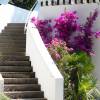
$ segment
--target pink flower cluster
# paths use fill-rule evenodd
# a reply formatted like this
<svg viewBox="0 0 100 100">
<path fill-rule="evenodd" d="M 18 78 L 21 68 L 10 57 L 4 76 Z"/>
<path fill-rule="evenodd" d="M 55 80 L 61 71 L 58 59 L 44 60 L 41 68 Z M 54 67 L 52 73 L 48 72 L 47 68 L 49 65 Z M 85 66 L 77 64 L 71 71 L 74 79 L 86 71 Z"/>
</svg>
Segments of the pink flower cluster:
<svg viewBox="0 0 100 100">
<path fill-rule="evenodd" d="M 52 43 L 49 43 L 47 47 L 51 55 L 56 61 L 60 59 L 61 59 L 62 55 L 62 51 L 64 53 L 73 52 L 73 48 L 68 48 L 65 41 L 55 38 L 50 42 Z"/>
</svg>

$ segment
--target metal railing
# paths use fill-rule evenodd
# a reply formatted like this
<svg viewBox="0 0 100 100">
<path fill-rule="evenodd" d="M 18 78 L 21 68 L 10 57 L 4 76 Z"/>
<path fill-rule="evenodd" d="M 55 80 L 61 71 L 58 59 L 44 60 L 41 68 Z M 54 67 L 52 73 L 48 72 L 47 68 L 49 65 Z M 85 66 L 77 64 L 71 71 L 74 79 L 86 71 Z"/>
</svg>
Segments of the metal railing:
<svg viewBox="0 0 100 100">
<path fill-rule="evenodd" d="M 99 3 L 100 1 L 100 0 L 96 1 L 98 0 L 41 0 L 41 6 L 46 6 L 53 5 L 51 6 L 58 5 L 64 5 L 67 4 L 65 5 L 69 4 L 67 5 L 72 4 L 79 4 L 92 3 Z"/>
<path fill-rule="evenodd" d="M 29 20 L 30 20 L 30 16 L 32 12 L 38 3 L 38 0 L 36 0 L 34 4 L 30 10 L 26 20 L 24 31 L 25 34 L 27 29 L 27 28 Z"/>
</svg>

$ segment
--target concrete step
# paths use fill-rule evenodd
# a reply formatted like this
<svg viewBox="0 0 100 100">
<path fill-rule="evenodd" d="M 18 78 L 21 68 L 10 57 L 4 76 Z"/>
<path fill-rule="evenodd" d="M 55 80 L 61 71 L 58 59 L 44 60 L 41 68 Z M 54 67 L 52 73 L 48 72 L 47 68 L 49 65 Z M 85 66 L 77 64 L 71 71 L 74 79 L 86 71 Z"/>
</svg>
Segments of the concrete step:
<svg viewBox="0 0 100 100">
<path fill-rule="evenodd" d="M 15 29 L 20 30 L 24 30 L 24 26 L 6 26 L 4 30 Z"/>
<path fill-rule="evenodd" d="M 4 92 L 7 96 L 14 99 L 19 98 L 43 98 L 44 97 L 44 93 L 41 91 L 17 91 L 9 92 L 11 91 L 7 92 Z"/>
<path fill-rule="evenodd" d="M 15 33 L 19 32 L 24 33 L 24 30 L 22 29 L 5 29 L 7 30 L 2 30 L 3 34 L 5 31 L 7 33 L 8 32 L 12 33 L 17 32 Z"/>
<path fill-rule="evenodd" d="M 27 38 L 24 36 L 14 36 L 4 35 L 0 35 L 0 39 L 4 39 L 3 40 L 8 39 L 15 40 L 13 39 L 18 40 L 25 40 Z"/>
<path fill-rule="evenodd" d="M 18 48 L 16 47 L 21 48 L 25 48 L 26 46 L 26 45 L 22 43 L 18 44 L 12 43 L 0 43 L 0 48 L 7 47 L 7 48 L 10 47 L 15 47 Z"/>
<path fill-rule="evenodd" d="M 4 78 L 35 78 L 35 72 L 0 72 Z"/>
<path fill-rule="evenodd" d="M 28 66 L 0 66 L 0 72 L 32 72 L 32 67 Z"/>
<path fill-rule="evenodd" d="M 38 84 L 38 79 L 36 78 L 4 78 L 4 84 Z"/>
<path fill-rule="evenodd" d="M 29 61 L 29 57 L 27 56 L 20 56 L 16 55 L 18 56 L 14 55 L 3 55 L 1 56 L 0 57 L 0 61 L 18 61 L 16 60 L 21 61 Z"/>
<path fill-rule="evenodd" d="M 21 48 L 23 47 L 15 47 L 17 48 L 11 47 L 2 47 L 1 49 L 0 47 L 0 52 L 5 52 L 3 51 L 8 52 L 25 52 L 25 47 Z"/>
<path fill-rule="evenodd" d="M 41 90 L 40 87 L 41 89 L 40 85 L 36 84 L 5 84 L 4 88 L 4 92 L 5 90 L 6 92 L 9 91 L 34 91 L 32 90 L 36 91 L 40 91 Z"/>
<path fill-rule="evenodd" d="M 9 26 L 9 25 L 5 27 L 5 31 L 7 29 L 20 29 L 24 30 L 24 26 Z"/>
<path fill-rule="evenodd" d="M 0 56 L 25 56 L 25 52 L 18 52 L 6 51 L 0 51 Z"/>
<path fill-rule="evenodd" d="M 31 62 L 29 61 L 0 61 L 0 66 L 20 66 L 18 67 L 23 66 L 31 66 Z"/>
<path fill-rule="evenodd" d="M 10 99 L 13 100 L 48 100 L 45 98 L 24 98 L 22 99 Z"/>
<path fill-rule="evenodd" d="M 14 26 L 12 27 L 17 26 L 25 26 L 25 23 L 9 23 L 8 22 L 7 27 L 10 26 Z"/>
<path fill-rule="evenodd" d="M 21 43 L 26 44 L 26 40 L 24 39 L 0 39 L 0 43 Z"/>
<path fill-rule="evenodd" d="M 11 33 L 9 32 L 5 33 L 7 32 L 2 32 L 0 35 L 1 36 L 9 36 L 7 35 L 12 36 L 26 36 L 26 34 L 20 32 L 16 33 L 17 32 Z"/>
</svg>

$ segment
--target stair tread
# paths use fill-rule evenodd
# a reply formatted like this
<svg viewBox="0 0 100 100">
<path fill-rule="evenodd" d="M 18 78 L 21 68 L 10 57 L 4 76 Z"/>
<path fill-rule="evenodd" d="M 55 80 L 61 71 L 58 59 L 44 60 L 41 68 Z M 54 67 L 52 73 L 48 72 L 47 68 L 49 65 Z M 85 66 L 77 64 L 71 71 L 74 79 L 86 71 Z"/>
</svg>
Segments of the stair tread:
<svg viewBox="0 0 100 100">
<path fill-rule="evenodd" d="M 32 71 L 32 67 L 28 66 L 30 67 L 26 66 L 3 66 L 1 67 L 0 65 L 0 72 L 6 72 L 4 71 L 13 72 L 31 72 Z"/>
<path fill-rule="evenodd" d="M 12 84 L 8 85 L 10 84 L 5 84 L 4 89 L 4 91 L 40 91 L 40 85 L 38 84 Z"/>
<path fill-rule="evenodd" d="M 30 83 L 34 84 L 32 83 L 37 84 L 38 83 L 38 79 L 36 78 L 4 78 L 4 83 L 7 84 L 32 84 Z"/>
<path fill-rule="evenodd" d="M 35 78 L 35 72 L 0 72 L 4 78 Z"/>
<path fill-rule="evenodd" d="M 16 32 L 12 33 L 8 32 L 2 32 L 1 35 L 6 36 L 10 35 L 11 36 L 25 36 L 27 35 L 22 32 Z"/>
<path fill-rule="evenodd" d="M 8 23 L 7 27 L 8 26 L 12 25 L 10 26 L 18 25 L 16 26 L 23 25 L 24 27 L 25 23 Z"/>
<path fill-rule="evenodd" d="M 26 98 L 34 97 L 35 98 L 41 98 L 42 97 L 43 99 L 44 95 L 43 97 L 44 93 L 43 91 L 7 91 L 9 92 L 4 92 L 8 97 L 15 98 L 25 97 Z"/>
<path fill-rule="evenodd" d="M 0 56 L 13 56 L 11 55 L 15 56 L 13 55 L 18 56 L 24 56 L 25 54 L 25 52 L 14 52 L 8 51 L 6 52 L 2 51 L 1 53 L 0 51 Z"/>
<path fill-rule="evenodd" d="M 15 61 L 13 60 L 17 61 L 15 60 L 24 61 L 29 61 L 29 57 L 27 56 L 22 56 L 18 55 L 20 56 L 16 55 L 0 55 L 0 61 L 7 61 L 8 60 Z"/>
<path fill-rule="evenodd" d="M 45 98 L 27 98 L 29 99 L 25 98 L 21 99 L 22 98 L 18 99 L 10 99 L 13 100 L 48 100 Z"/>
<path fill-rule="evenodd" d="M 27 87 L 34 86 L 41 86 L 38 84 L 5 84 L 5 86 L 29 86 Z"/>
<path fill-rule="evenodd" d="M 12 42 L 15 43 L 26 43 L 26 40 L 25 39 L 21 40 L 23 39 L 18 40 L 20 39 L 7 39 L 3 40 L 5 39 L 0 39 L 0 43 L 9 43 L 7 42 L 12 43 Z"/>
<path fill-rule="evenodd" d="M 0 61 L 0 66 L 8 66 L 6 65 L 11 66 L 30 66 L 31 64 L 31 62 L 29 61 Z"/>
</svg>

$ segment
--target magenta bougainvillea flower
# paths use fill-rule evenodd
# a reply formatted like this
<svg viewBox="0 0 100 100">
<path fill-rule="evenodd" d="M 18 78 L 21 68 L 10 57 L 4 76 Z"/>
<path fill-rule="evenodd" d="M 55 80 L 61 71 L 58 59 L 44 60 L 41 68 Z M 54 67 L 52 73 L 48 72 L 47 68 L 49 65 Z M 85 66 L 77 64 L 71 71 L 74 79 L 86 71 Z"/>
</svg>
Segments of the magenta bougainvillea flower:
<svg viewBox="0 0 100 100">
<path fill-rule="evenodd" d="M 36 19 L 34 16 L 31 20 L 32 23 L 34 23 L 39 31 L 40 34 L 45 44 L 47 44 L 51 41 L 53 36 L 52 37 L 53 34 L 52 33 L 53 29 L 51 24 L 51 20 L 44 20 Z"/>
<path fill-rule="evenodd" d="M 43 20 L 37 19 L 33 17 L 31 20 L 31 22 L 35 24 L 38 29 L 43 40 L 46 46 L 50 43 L 51 43 L 51 41 L 56 43 L 54 44 L 57 45 L 58 43 L 58 42 L 54 40 L 54 41 L 51 40 L 55 38 L 62 40 L 66 42 L 67 46 L 67 47 L 72 48 L 73 48 L 74 51 L 79 51 L 81 50 L 87 52 L 89 54 L 90 54 L 94 53 L 92 49 L 93 41 L 92 41 L 94 37 L 99 38 L 100 36 L 100 32 L 98 31 L 99 32 L 94 32 L 93 30 L 93 26 L 94 22 L 96 19 L 98 15 L 98 13 L 97 8 L 92 14 L 91 12 L 89 17 L 87 17 L 86 23 L 82 25 L 77 22 L 79 18 L 76 12 L 77 11 L 66 11 L 59 16 L 55 19 L 49 20 Z"/>
<path fill-rule="evenodd" d="M 69 11 L 71 12 L 66 12 L 62 13 L 59 17 L 55 19 L 55 23 L 54 28 L 56 28 L 57 31 L 56 31 L 59 38 L 67 42 L 69 41 L 71 35 L 76 31 L 77 31 L 77 30 L 79 26 L 77 22 L 78 16 L 77 17 L 76 12 L 73 12 Z"/>
</svg>

